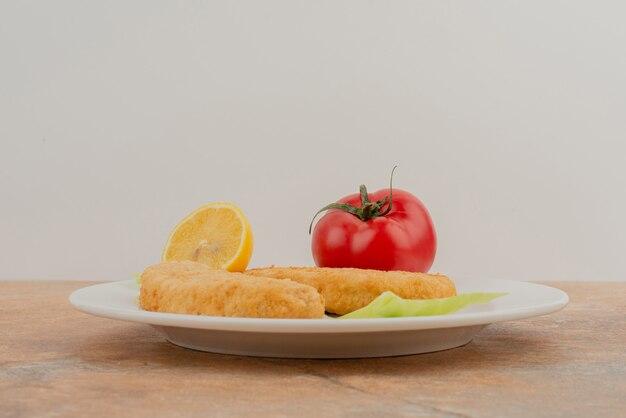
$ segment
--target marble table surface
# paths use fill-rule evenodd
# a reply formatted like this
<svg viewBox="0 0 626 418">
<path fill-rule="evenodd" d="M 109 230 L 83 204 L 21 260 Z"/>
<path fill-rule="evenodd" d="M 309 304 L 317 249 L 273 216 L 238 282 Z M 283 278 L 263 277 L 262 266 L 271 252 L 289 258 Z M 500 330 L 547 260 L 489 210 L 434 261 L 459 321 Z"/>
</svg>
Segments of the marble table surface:
<svg viewBox="0 0 626 418">
<path fill-rule="evenodd" d="M 192 351 L 172 345 L 150 326 L 95 317 L 78 312 L 69 305 L 68 296 L 71 291 L 92 283 L 69 281 L 0 281 L 0 417 L 118 417 L 204 416 L 227 417 L 251 416 L 346 417 L 426 416 L 436 417 L 625 417 L 626 404 L 626 282 L 542 282 L 567 291 L 571 302 L 563 311 L 537 318 L 493 324 L 482 331 L 466 346 L 442 352 L 402 357 L 350 360 L 299 360 L 240 357 Z"/>
</svg>

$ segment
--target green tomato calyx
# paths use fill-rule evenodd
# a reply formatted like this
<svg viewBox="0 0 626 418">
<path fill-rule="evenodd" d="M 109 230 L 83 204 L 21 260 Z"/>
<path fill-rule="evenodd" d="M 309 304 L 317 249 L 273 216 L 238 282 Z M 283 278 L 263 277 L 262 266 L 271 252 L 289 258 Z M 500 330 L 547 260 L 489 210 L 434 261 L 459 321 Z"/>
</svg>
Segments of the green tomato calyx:
<svg viewBox="0 0 626 418">
<path fill-rule="evenodd" d="M 392 192 L 393 192 L 392 185 L 393 175 L 397 166 L 394 166 L 391 173 L 390 181 L 389 196 L 387 196 L 383 199 L 375 202 L 371 202 L 365 185 L 360 185 L 361 207 L 357 207 L 346 203 L 332 203 L 327 205 L 318 211 L 314 216 L 309 227 L 309 234 L 311 234 L 312 228 L 314 221 L 319 214 L 330 209 L 338 209 L 349 213 L 357 217 L 362 221 L 365 222 L 373 218 L 386 215 L 391 211 L 393 199 Z M 383 210 L 384 205 L 388 206 Z"/>
</svg>

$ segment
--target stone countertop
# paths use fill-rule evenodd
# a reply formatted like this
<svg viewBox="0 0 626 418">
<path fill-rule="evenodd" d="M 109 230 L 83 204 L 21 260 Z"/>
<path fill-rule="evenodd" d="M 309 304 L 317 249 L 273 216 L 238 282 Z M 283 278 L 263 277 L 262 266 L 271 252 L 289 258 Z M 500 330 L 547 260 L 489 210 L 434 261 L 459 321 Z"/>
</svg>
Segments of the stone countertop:
<svg viewBox="0 0 626 418">
<path fill-rule="evenodd" d="M 571 304 L 558 313 L 530 319 L 493 324 L 482 331 L 466 346 L 442 352 L 402 357 L 350 360 L 304 360 L 239 357 L 192 351 L 172 345 L 150 326 L 95 317 L 73 310 L 67 299 L 72 290 L 92 283 L 53 281 L 0 281 L 0 417 L 21 417 L 214 416 L 218 417 L 251 416 L 320 416 L 325 418 L 338 416 L 523 417 L 619 417 L 626 409 L 626 283 L 545 282 L 568 292 Z"/>
</svg>

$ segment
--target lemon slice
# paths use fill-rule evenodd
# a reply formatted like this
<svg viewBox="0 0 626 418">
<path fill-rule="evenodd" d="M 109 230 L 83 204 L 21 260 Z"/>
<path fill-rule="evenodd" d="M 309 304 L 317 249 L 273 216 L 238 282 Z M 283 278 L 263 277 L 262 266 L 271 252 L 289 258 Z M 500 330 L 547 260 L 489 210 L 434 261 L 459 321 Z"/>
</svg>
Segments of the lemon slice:
<svg viewBox="0 0 626 418">
<path fill-rule="evenodd" d="M 164 248 L 162 256 L 162 261 L 179 261 L 188 260 L 198 262 L 217 269 L 225 269 L 229 271 L 244 271 L 251 259 L 253 247 L 253 240 L 251 228 L 242 211 L 232 203 L 218 202 L 200 207 L 180 221 L 171 233 Z"/>
</svg>

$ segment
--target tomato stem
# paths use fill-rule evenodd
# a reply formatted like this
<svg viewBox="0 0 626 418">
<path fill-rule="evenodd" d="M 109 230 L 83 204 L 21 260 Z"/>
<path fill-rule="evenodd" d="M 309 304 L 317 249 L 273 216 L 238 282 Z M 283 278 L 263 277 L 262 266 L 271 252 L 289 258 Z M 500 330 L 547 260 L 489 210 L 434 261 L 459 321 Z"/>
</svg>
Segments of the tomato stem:
<svg viewBox="0 0 626 418">
<path fill-rule="evenodd" d="M 392 185 L 393 175 L 397 166 L 394 166 L 391 173 L 390 182 L 389 195 L 377 202 L 371 202 L 365 185 L 360 185 L 361 206 L 360 208 L 346 203 L 332 203 L 327 205 L 318 211 L 314 216 L 309 227 L 309 234 L 311 234 L 313 224 L 316 218 L 320 213 L 330 209 L 340 209 L 358 217 L 361 221 L 365 222 L 373 218 L 386 215 L 391 211 L 393 199 L 392 192 Z M 388 203 L 386 210 L 381 212 L 381 209 Z"/>
<path fill-rule="evenodd" d="M 364 185 L 360 185 L 361 204 L 363 208 L 366 204 L 370 203 L 369 197 L 366 186 Z"/>
<path fill-rule="evenodd" d="M 392 187 L 393 175 L 397 166 L 394 166 L 390 177 L 390 193 L 388 197 L 389 199 L 389 204 L 387 208 L 384 212 L 379 215 L 383 216 L 387 214 L 391 211 L 392 207 L 392 194 L 393 190 Z M 387 197 L 382 201 L 386 203 Z M 381 204 L 381 207 L 385 205 L 383 204 L 385 203 Z"/>
</svg>

